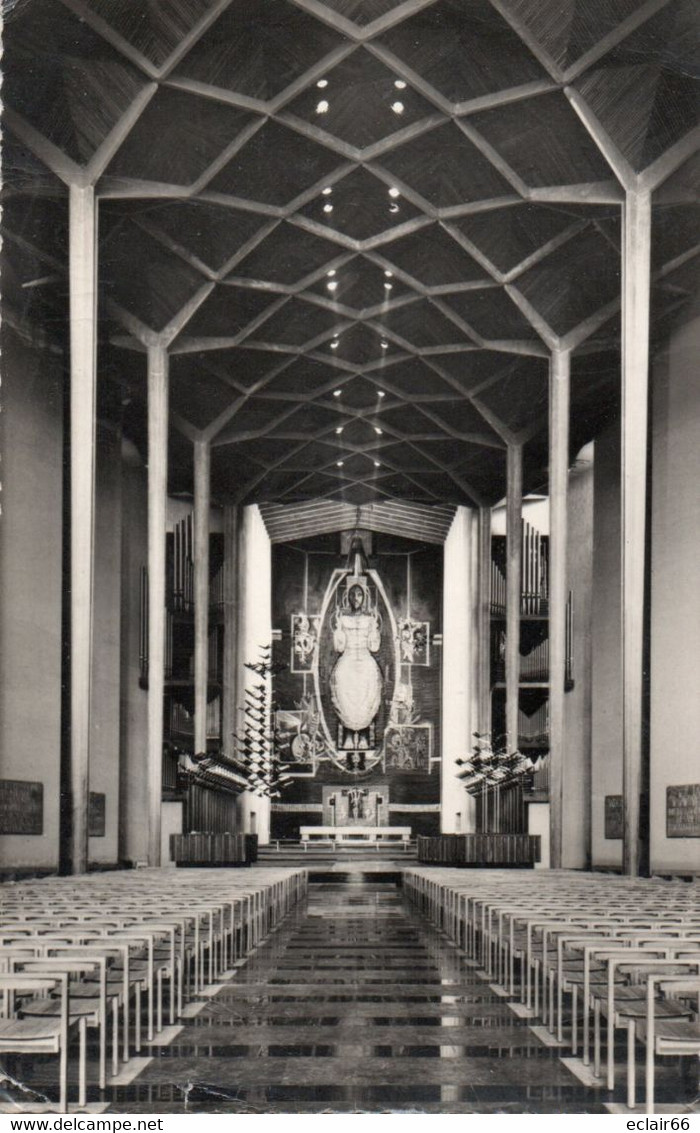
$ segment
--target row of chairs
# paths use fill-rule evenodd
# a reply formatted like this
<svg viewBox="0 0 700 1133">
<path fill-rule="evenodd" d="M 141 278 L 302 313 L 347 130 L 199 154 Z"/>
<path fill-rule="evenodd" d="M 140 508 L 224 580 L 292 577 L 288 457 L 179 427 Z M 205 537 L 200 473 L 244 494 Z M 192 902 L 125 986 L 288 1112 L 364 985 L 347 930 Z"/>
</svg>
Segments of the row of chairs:
<svg viewBox="0 0 700 1133">
<path fill-rule="evenodd" d="M 68 1045 L 77 1033 L 79 1049 L 78 1074 L 78 1106 L 85 1106 L 87 1029 L 95 1028 L 99 1046 L 99 1088 L 107 1086 L 107 1040 L 111 1031 L 112 1074 L 118 1074 L 120 1057 L 124 1062 L 141 1049 L 144 1025 L 148 1041 L 163 1029 L 165 1016 L 174 1025 L 188 1002 L 199 997 L 206 985 L 216 983 L 239 959 L 248 954 L 307 892 L 308 874 L 303 870 L 257 868 L 250 872 L 215 869 L 188 871 L 138 870 L 39 880 L 0 886 L 0 1052 L 56 1054 L 59 1060 L 59 1113 L 68 1112 Z"/>
<path fill-rule="evenodd" d="M 408 898 L 512 998 L 519 998 L 534 1020 L 540 1022 L 591 1069 L 595 1081 L 615 1089 L 615 1040 L 618 1029 L 627 1030 L 627 1106 L 635 1108 L 637 1045 L 644 1046 L 646 1110 L 653 1114 L 657 1057 L 700 1054 L 700 890 L 697 883 L 631 879 L 569 871 L 522 873 L 495 870 L 484 874 L 434 868 L 405 871 L 404 886 Z M 603 1030 L 607 1044 L 604 1079 L 601 1054 Z"/>
</svg>

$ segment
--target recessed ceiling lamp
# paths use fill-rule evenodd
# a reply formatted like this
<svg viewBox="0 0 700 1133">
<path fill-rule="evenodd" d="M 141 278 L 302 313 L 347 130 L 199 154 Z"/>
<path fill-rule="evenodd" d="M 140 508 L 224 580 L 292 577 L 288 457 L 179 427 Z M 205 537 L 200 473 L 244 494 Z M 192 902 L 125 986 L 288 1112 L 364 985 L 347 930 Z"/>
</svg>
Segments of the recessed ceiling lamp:
<svg viewBox="0 0 700 1133">
<path fill-rule="evenodd" d="M 336 461 L 337 467 L 342 468 L 344 463 L 343 461 L 338 461 L 337 463 Z"/>
<path fill-rule="evenodd" d="M 392 202 L 389 207 L 389 211 L 392 213 L 397 213 L 399 210 L 399 206 L 396 202 Z"/>
<path fill-rule="evenodd" d="M 394 85 L 396 89 L 401 90 L 405 89 L 407 84 L 402 80 L 398 79 L 394 81 Z"/>
<path fill-rule="evenodd" d="M 379 390 L 378 392 L 378 396 L 379 398 L 383 398 L 387 395 L 385 395 L 385 391 L 381 390 Z"/>
<path fill-rule="evenodd" d="M 381 348 L 384 350 L 388 349 L 388 343 L 386 340 L 382 340 L 380 344 Z"/>
<path fill-rule="evenodd" d="M 334 350 L 338 348 L 339 344 L 339 339 L 335 339 L 330 343 L 330 348 Z M 340 391 L 336 391 L 333 396 L 339 396 Z"/>
<path fill-rule="evenodd" d="M 381 463 L 378 461 L 374 461 L 374 467 L 377 468 L 381 467 Z"/>
<path fill-rule="evenodd" d="M 327 283 L 327 289 L 331 291 L 335 291 L 338 286 L 338 280 L 332 280 Z"/>
<path fill-rule="evenodd" d="M 330 269 L 327 271 L 327 275 L 330 279 L 336 275 L 336 269 Z"/>
<path fill-rule="evenodd" d="M 385 282 L 384 284 L 384 288 L 389 291 L 393 288 L 393 285 L 389 282 Z"/>
<path fill-rule="evenodd" d="M 327 186 L 323 188 L 322 193 L 324 196 L 328 196 L 333 192 L 332 187 L 328 186 Z"/>
<path fill-rule="evenodd" d="M 330 203 L 326 203 L 323 207 L 323 212 L 327 214 L 328 214 L 332 213 L 333 209 L 333 205 Z"/>
<path fill-rule="evenodd" d="M 323 89 L 327 87 L 328 85 L 328 80 L 326 79 L 320 79 L 316 84 L 318 88 Z"/>
<path fill-rule="evenodd" d="M 399 115 L 403 114 L 405 108 L 404 104 L 400 101 L 396 101 L 391 105 L 391 109 L 395 114 Z"/>
<path fill-rule="evenodd" d="M 341 395 L 342 391 L 340 390 L 342 389 L 338 389 L 333 392 L 333 396 L 336 397 L 342 396 Z"/>
<path fill-rule="evenodd" d="M 317 103 L 316 109 L 316 114 L 324 114 L 328 112 L 329 108 L 329 102 L 326 100 L 322 100 Z"/>
<path fill-rule="evenodd" d="M 335 429 L 335 433 L 338 435 L 342 434 L 343 430 L 343 426 L 340 426 Z"/>
<path fill-rule="evenodd" d="M 393 273 L 390 269 L 385 269 L 384 274 L 386 278 L 393 278 Z"/>
<path fill-rule="evenodd" d="M 375 425 L 374 430 L 377 435 L 383 435 L 383 433 L 382 429 L 376 426 Z"/>
<path fill-rule="evenodd" d="M 395 199 L 400 196 L 400 191 L 396 186 L 391 186 L 388 191 L 390 197 Z"/>
</svg>

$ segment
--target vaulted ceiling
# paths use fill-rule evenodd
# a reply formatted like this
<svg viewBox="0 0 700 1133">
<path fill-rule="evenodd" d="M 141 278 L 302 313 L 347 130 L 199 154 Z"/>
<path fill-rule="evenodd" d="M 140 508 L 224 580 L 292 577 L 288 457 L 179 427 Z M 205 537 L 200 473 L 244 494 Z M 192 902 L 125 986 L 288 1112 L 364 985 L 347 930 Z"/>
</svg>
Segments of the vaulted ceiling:
<svg viewBox="0 0 700 1133">
<path fill-rule="evenodd" d="M 67 320 L 67 182 L 91 180 L 99 192 L 100 379 L 121 391 L 125 430 L 142 444 L 145 390 L 145 343 L 154 332 L 170 341 L 171 490 L 191 490 L 191 440 L 211 440 L 213 487 L 218 498 L 280 505 L 320 499 L 352 506 L 399 499 L 430 505 L 493 503 L 503 495 L 507 442 L 524 442 L 528 483 L 539 483 L 546 468 L 548 361 L 552 341 L 572 346 L 572 446 L 588 441 L 614 408 L 619 388 L 620 219 L 624 177 L 645 173 L 656 188 L 653 215 L 654 322 L 660 334 L 684 308 L 696 284 L 698 25 L 696 0 L 159 0 L 16 0 L 8 4 L 5 29 L 4 292 L 10 321 L 62 342 Z"/>
</svg>

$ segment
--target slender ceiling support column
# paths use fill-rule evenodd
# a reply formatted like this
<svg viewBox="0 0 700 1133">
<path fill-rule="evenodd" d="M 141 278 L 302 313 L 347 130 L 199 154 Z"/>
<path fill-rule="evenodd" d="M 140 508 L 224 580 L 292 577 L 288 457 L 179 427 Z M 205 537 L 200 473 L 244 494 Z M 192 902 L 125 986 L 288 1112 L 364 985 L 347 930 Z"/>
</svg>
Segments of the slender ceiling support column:
<svg viewBox="0 0 700 1133">
<path fill-rule="evenodd" d="M 515 751 L 518 745 L 518 710 L 519 704 L 521 587 L 523 459 L 522 445 L 510 443 L 507 450 L 506 540 L 506 653 L 505 662 L 506 694 L 506 743 L 508 750 Z"/>
<path fill-rule="evenodd" d="M 148 864 L 155 867 L 161 865 L 161 830 L 163 714 L 165 646 L 165 569 L 168 436 L 168 355 L 165 347 L 158 344 L 148 346 L 148 563 L 149 585 L 148 613 L 149 633 L 148 700 Z"/>
<path fill-rule="evenodd" d="M 489 734 L 491 730 L 491 630 L 490 626 L 491 546 L 491 509 L 482 506 L 479 510 L 478 527 L 478 585 L 479 589 L 477 638 L 478 646 L 478 710 L 477 729 L 480 734 Z"/>
<path fill-rule="evenodd" d="M 649 358 L 651 207 L 651 193 L 629 189 L 623 211 L 624 217 L 622 305 L 622 538 L 621 552 L 623 709 L 623 870 L 627 876 L 637 876 L 639 871 L 639 804 L 642 775 L 643 649 L 647 475 L 648 372 Z"/>
<path fill-rule="evenodd" d="M 197 439 L 194 443 L 194 681 L 195 718 L 194 723 L 194 747 L 196 753 L 205 753 L 207 741 L 206 730 L 208 677 L 209 583 L 209 544 L 211 451 L 209 441 Z"/>
<path fill-rule="evenodd" d="M 222 696 L 222 743 L 224 754 L 230 757 L 234 755 L 236 747 L 233 734 L 239 728 L 236 716 L 237 646 L 236 635 L 238 631 L 237 586 L 238 561 L 237 557 L 239 510 L 235 505 L 227 504 L 224 508 L 224 642 Z"/>
<path fill-rule="evenodd" d="M 85 873 L 88 863 L 89 747 L 93 604 L 95 481 L 97 262 L 96 242 L 97 228 L 97 207 L 93 186 L 84 187 L 71 184 L 69 198 L 70 360 L 71 518 L 71 745 L 71 796 L 72 818 L 71 867 L 74 874 Z"/>
<path fill-rule="evenodd" d="M 569 448 L 570 354 L 567 349 L 555 348 L 552 352 L 550 365 L 549 426 L 550 563 L 549 612 L 550 667 L 549 672 L 550 700 L 550 850 L 552 868 L 561 868 L 563 857 L 562 821 L 564 780 L 564 714 L 566 647 L 567 574 L 566 567 L 567 533 L 567 507 Z"/>
</svg>

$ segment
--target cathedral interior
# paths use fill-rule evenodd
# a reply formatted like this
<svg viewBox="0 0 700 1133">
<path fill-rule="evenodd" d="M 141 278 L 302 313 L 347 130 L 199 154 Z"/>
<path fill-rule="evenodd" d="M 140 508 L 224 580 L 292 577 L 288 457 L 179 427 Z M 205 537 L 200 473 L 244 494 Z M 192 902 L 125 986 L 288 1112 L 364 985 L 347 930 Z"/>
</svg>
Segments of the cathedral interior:
<svg viewBox="0 0 700 1133">
<path fill-rule="evenodd" d="M 700 987 L 700 773 L 700 506 L 698 9 L 687 0 L 5 0 L 3 68 L 0 581 L 0 1113 L 697 1113 Z"/>
</svg>

